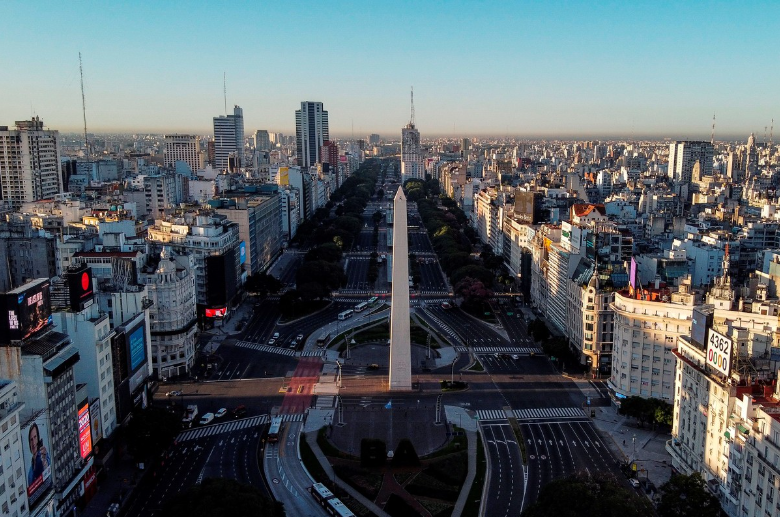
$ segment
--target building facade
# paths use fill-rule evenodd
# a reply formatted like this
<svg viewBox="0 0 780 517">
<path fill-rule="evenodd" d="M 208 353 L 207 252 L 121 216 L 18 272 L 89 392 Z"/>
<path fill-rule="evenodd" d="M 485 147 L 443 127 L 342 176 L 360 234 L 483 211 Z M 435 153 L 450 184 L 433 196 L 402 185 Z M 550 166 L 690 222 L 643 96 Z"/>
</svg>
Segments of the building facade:
<svg viewBox="0 0 780 517">
<path fill-rule="evenodd" d="M 324 142 L 330 140 L 328 117 L 328 112 L 324 110 L 322 102 L 303 101 L 300 110 L 295 111 L 296 121 L 296 147 L 297 165 L 304 169 L 311 167 L 322 161 L 321 150 Z"/>
<path fill-rule="evenodd" d="M 220 171 L 227 170 L 234 170 L 243 166 L 244 152 L 244 129 L 243 110 L 236 104 L 232 114 L 224 116 L 214 117 L 213 121 L 214 127 L 214 155 L 213 162 L 214 168 Z"/>
<path fill-rule="evenodd" d="M 178 160 L 187 164 L 193 172 L 202 168 L 200 147 L 198 137 L 194 135 L 174 134 L 164 136 L 164 166 L 173 168 Z"/>
</svg>

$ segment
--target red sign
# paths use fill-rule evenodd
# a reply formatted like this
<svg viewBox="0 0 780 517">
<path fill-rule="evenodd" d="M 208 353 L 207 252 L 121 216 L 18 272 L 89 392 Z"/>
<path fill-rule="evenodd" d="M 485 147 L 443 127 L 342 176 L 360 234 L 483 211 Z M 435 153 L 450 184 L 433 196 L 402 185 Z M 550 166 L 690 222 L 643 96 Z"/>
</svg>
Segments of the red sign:
<svg viewBox="0 0 780 517">
<path fill-rule="evenodd" d="M 79 437 L 81 458 L 86 459 L 92 451 L 91 428 L 90 423 L 89 406 L 87 402 L 79 411 L 78 416 Z"/>
<path fill-rule="evenodd" d="M 212 309 L 206 308 L 205 311 L 205 316 L 208 318 L 222 318 L 226 315 L 227 309 L 225 306 L 220 308 L 216 308 Z"/>
</svg>

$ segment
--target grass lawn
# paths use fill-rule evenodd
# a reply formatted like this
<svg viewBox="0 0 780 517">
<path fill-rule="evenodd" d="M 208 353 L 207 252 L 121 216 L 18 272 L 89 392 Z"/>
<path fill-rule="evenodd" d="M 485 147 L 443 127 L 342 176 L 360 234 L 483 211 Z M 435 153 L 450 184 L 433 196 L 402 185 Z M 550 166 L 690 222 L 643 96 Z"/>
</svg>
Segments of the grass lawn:
<svg viewBox="0 0 780 517">
<path fill-rule="evenodd" d="M 428 460 L 454 453 L 467 450 L 467 438 L 462 428 L 453 425 L 452 428 L 454 432 L 462 432 L 463 434 L 458 436 L 454 436 L 450 442 L 444 447 L 420 459 Z"/>
</svg>

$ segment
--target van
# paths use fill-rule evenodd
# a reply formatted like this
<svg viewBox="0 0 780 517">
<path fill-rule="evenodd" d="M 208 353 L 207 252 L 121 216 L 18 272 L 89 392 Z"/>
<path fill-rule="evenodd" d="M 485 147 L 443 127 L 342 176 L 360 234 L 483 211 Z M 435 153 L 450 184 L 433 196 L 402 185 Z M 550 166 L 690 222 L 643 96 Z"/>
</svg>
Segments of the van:
<svg viewBox="0 0 780 517">
<path fill-rule="evenodd" d="M 202 417 L 199 423 L 201 425 L 206 425 L 210 423 L 214 420 L 215 417 L 213 413 L 207 413 L 202 416 Z"/>
</svg>

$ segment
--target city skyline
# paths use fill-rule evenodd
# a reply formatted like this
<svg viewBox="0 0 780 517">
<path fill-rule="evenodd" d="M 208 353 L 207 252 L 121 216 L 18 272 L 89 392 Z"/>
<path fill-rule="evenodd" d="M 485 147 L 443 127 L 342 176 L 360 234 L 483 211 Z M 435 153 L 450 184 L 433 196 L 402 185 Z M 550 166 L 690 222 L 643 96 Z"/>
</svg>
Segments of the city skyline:
<svg viewBox="0 0 780 517">
<path fill-rule="evenodd" d="M 242 105 L 247 132 L 260 128 L 294 135 L 295 111 L 302 101 L 322 102 L 329 108 L 333 137 L 398 134 L 409 119 L 409 86 L 416 88 L 416 122 L 423 138 L 448 135 L 571 138 L 583 137 L 709 139 L 713 112 L 717 115 L 716 140 L 744 139 L 754 131 L 759 142 L 780 107 L 774 88 L 780 73 L 764 63 L 762 49 L 774 48 L 770 20 L 758 5 L 733 10 L 733 5 L 696 2 L 684 5 L 641 2 L 626 10 L 618 3 L 533 5 L 519 1 L 494 10 L 484 4 L 452 3 L 444 10 L 430 3 L 402 3 L 365 9 L 358 3 L 340 3 L 323 12 L 307 2 L 261 6 L 205 6 L 159 5 L 143 2 L 136 5 L 131 17 L 121 8 L 66 8 L 53 4 L 7 3 L 0 7 L 0 25 L 9 43 L 3 66 L 9 77 L 0 104 L 4 125 L 38 115 L 49 127 L 65 132 L 83 131 L 77 52 L 83 53 L 88 131 L 95 133 L 116 132 L 211 134 L 213 117 L 224 115 L 223 74 L 227 75 L 227 106 Z M 262 19 L 263 31 L 239 31 L 220 41 L 205 36 L 237 19 Z M 294 65 L 312 54 L 323 56 L 323 71 Z M 312 36 L 298 40 L 285 37 L 292 26 Z M 322 27 L 340 28 L 336 36 L 316 39 Z M 40 37 L 32 39 L 26 36 L 32 21 Z M 40 74 L 28 73 L 32 62 Z"/>
</svg>

